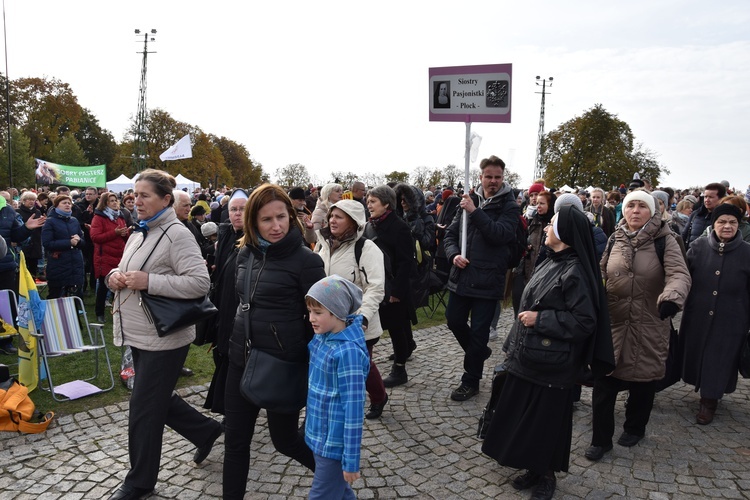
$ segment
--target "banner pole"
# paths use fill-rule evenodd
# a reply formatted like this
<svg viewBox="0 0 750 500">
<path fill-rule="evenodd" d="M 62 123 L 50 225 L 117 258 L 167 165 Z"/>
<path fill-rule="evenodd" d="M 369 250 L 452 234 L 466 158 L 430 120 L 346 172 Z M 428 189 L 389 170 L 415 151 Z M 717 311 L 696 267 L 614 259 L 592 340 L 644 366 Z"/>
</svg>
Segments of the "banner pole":
<svg viewBox="0 0 750 500">
<path fill-rule="evenodd" d="M 464 194 L 469 194 L 470 188 L 470 159 L 471 137 L 470 139 L 471 131 L 471 123 L 469 119 L 466 123 L 465 154 L 464 190 Z M 462 257 L 467 258 L 467 252 L 468 218 L 468 213 L 464 209 L 462 216 L 462 226 L 461 249 L 461 253 Z"/>
</svg>

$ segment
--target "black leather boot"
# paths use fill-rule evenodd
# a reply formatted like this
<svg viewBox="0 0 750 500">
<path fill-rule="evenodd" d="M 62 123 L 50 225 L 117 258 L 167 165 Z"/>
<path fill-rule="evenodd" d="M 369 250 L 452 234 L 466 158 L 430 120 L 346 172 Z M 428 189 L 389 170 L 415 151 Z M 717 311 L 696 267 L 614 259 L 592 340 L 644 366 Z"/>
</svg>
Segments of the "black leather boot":
<svg viewBox="0 0 750 500">
<path fill-rule="evenodd" d="M 390 388 L 405 384 L 408 380 L 408 378 L 404 364 L 394 363 L 391 371 L 388 377 L 383 380 L 384 385 L 386 388 Z"/>
</svg>

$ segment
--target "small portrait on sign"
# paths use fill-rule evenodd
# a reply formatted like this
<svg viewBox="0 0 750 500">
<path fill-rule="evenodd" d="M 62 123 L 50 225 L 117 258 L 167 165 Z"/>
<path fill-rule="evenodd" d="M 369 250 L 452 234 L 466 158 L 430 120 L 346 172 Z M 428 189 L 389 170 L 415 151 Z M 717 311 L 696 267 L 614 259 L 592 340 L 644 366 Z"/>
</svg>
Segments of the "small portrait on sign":
<svg viewBox="0 0 750 500">
<path fill-rule="evenodd" d="M 506 80 L 495 80 L 493 81 L 487 81 L 486 88 L 486 106 L 489 108 L 504 108 L 508 107 L 509 95 L 508 97 L 509 82 Z"/>
<path fill-rule="evenodd" d="M 434 81 L 433 98 L 433 108 L 450 108 L 450 81 Z"/>
<path fill-rule="evenodd" d="M 37 184 L 52 184 L 60 179 L 60 173 L 58 169 L 44 161 L 37 159 L 36 160 L 37 167 L 35 172 L 36 176 L 36 180 Z"/>
</svg>

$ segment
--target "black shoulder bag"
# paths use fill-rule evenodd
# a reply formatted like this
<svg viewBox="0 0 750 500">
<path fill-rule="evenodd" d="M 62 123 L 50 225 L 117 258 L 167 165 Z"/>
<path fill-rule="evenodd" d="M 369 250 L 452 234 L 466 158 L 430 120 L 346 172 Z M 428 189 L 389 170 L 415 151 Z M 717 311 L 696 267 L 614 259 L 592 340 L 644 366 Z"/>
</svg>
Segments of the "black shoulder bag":
<svg viewBox="0 0 750 500">
<path fill-rule="evenodd" d="M 148 319 L 155 327 L 160 338 L 197 323 L 202 320 L 209 318 L 218 313 L 218 310 L 206 296 L 190 299 L 183 299 L 152 295 L 141 289 L 140 294 L 140 302 Z M 163 232 L 142 265 L 141 271 L 168 231 L 169 225 Z"/>
<path fill-rule="evenodd" d="M 290 414 L 297 413 L 306 405 L 308 381 L 308 363 L 287 361 L 279 358 L 267 352 L 252 346 L 252 339 L 250 323 L 250 313 L 244 319 L 246 347 L 249 351 L 244 371 L 240 383 L 240 393 L 245 399 L 259 407 L 273 412 Z M 240 310 L 249 313 L 252 306 L 252 300 L 250 286 L 254 257 L 250 250 L 245 278 L 244 288 L 246 304 L 240 303 Z"/>
</svg>

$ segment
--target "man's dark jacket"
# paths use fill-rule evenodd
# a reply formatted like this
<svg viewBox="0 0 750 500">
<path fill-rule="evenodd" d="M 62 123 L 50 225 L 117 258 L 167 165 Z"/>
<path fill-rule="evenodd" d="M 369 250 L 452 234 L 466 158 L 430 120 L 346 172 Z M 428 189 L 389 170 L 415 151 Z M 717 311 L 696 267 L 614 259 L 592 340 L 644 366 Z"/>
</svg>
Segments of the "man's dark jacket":
<svg viewBox="0 0 750 500">
<path fill-rule="evenodd" d="M 503 297 L 505 278 L 510 255 L 509 244 L 515 240 L 517 227 L 521 213 L 510 186 L 506 182 L 497 194 L 488 200 L 484 200 L 481 186 L 477 190 L 477 194 L 471 195 L 477 209 L 468 216 L 467 258 L 470 264 L 464 269 L 460 269 L 455 266 L 451 267 L 448 285 L 449 290 L 462 296 L 498 300 Z M 445 242 L 445 251 L 448 262 L 452 263 L 455 256 L 461 254 L 461 225 L 463 210 L 458 210 L 454 219 L 446 231 Z"/>
</svg>

